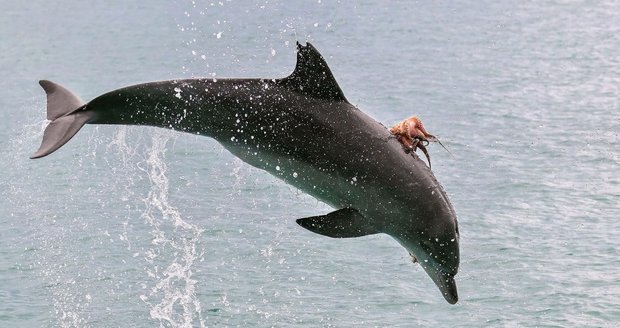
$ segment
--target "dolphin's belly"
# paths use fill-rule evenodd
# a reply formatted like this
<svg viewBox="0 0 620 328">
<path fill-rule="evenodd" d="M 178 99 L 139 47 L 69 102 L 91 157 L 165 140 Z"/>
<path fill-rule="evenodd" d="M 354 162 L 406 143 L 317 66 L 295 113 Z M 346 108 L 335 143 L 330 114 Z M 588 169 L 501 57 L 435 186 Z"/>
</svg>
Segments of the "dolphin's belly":
<svg viewBox="0 0 620 328">
<path fill-rule="evenodd" d="M 263 150 L 249 149 L 233 143 L 221 143 L 224 147 L 236 156 L 245 162 L 253 166 L 266 171 L 278 178 L 325 203 L 335 208 L 340 208 L 356 206 L 363 196 L 363 191 L 357 185 L 357 177 L 345 177 L 333 172 L 327 172 L 298 159 L 293 156 L 289 156 L 271 153 Z"/>
</svg>

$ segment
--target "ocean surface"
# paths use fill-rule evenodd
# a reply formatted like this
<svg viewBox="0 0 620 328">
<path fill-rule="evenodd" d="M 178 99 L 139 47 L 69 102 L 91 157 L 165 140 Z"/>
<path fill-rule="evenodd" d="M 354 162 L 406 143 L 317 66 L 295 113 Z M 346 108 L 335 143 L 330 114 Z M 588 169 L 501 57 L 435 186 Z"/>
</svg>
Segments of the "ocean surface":
<svg viewBox="0 0 620 328">
<path fill-rule="evenodd" d="M 620 1 L 294 1 L 272 0 L 157 1 L 8 1 L 3 2 L 0 18 L 0 327 L 617 327 L 620 323 Z M 461 267 L 456 279 L 461 300 L 455 305 L 447 304 L 426 274 L 391 237 L 382 235 L 343 240 L 322 237 L 300 228 L 294 219 L 328 212 L 333 209 L 259 170 L 241 162 L 211 139 L 156 128 L 87 125 L 59 151 L 38 161 L 27 159 L 39 146 L 45 124 L 45 94 L 36 81 L 49 78 L 88 100 L 109 90 L 136 83 L 184 77 L 284 77 L 294 69 L 297 41 L 310 41 L 323 53 L 348 100 L 386 126 L 412 115 L 420 116 L 430 133 L 437 134 L 453 155 L 432 144 L 430 150 L 434 173 L 449 194 L 458 215 L 461 234 Z"/>
</svg>

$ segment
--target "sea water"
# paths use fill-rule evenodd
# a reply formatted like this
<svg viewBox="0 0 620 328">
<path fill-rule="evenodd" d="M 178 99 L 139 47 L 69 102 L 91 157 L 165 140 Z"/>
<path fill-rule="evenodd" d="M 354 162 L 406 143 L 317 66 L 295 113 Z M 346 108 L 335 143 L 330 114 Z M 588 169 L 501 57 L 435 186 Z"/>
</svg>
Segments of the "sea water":
<svg viewBox="0 0 620 328">
<path fill-rule="evenodd" d="M 4 2 L 0 18 L 0 148 L 0 327 L 466 327 L 616 327 L 620 321 L 620 5 L 617 1 L 390 1 L 159 1 L 50 1 Z M 62 84 L 86 100 L 116 88 L 141 82 L 184 77 L 284 77 L 295 67 L 295 41 L 311 41 L 325 57 L 349 101 L 387 126 L 415 114 L 449 148 L 452 155 L 433 144 L 430 148 L 433 171 L 447 191 L 458 214 L 461 237 L 461 269 L 456 278 L 460 296 L 458 305 L 448 305 L 425 273 L 392 238 L 382 235 L 340 240 L 313 234 L 295 225 L 295 218 L 327 213 L 333 209 L 237 159 L 209 138 L 146 127 L 85 126 L 70 142 L 50 156 L 37 160 L 27 159 L 39 146 L 45 124 L 45 95 L 36 82 L 44 78 Z"/>
</svg>

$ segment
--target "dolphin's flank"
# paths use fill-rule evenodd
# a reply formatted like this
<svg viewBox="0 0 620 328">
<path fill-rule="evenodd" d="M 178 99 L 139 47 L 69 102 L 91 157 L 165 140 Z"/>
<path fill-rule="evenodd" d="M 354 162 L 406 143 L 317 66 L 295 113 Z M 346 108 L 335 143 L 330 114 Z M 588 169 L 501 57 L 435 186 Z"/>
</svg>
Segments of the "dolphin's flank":
<svg viewBox="0 0 620 328">
<path fill-rule="evenodd" d="M 335 238 L 359 237 L 379 233 L 389 234 L 418 261 L 449 303 L 454 304 L 458 299 L 455 279 L 459 264 L 459 237 L 456 214 L 446 194 L 431 171 L 415 153 L 407 154 L 386 128 L 348 102 L 324 59 L 312 45 L 298 45 L 297 64 L 292 74 L 281 79 L 187 79 L 145 83 L 114 90 L 85 103 L 62 86 L 49 81 L 40 81 L 48 99 L 47 118 L 52 121 L 45 130 L 41 146 L 31 157 L 38 158 L 51 154 L 72 138 L 84 124 L 112 124 L 157 126 L 212 137 L 232 153 L 251 165 L 264 170 L 335 208 L 332 213 L 296 220 L 301 226 L 313 232 Z"/>
</svg>

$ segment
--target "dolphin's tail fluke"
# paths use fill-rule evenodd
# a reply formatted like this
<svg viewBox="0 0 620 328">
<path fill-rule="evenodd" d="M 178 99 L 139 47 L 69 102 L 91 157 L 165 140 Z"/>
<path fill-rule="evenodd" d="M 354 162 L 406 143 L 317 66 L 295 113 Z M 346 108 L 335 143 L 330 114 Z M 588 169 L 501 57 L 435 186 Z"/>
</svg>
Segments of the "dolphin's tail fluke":
<svg viewBox="0 0 620 328">
<path fill-rule="evenodd" d="M 30 158 L 32 159 L 43 157 L 53 152 L 62 146 L 76 134 L 84 124 L 93 118 L 94 113 L 92 112 L 78 110 L 85 104 L 81 99 L 65 88 L 53 82 L 42 79 L 39 83 L 45 91 L 47 95 L 47 119 L 51 121 L 49 125 L 45 129 L 41 146 Z"/>
</svg>

